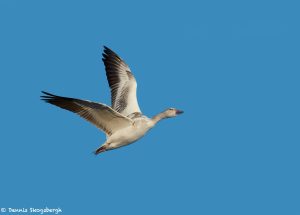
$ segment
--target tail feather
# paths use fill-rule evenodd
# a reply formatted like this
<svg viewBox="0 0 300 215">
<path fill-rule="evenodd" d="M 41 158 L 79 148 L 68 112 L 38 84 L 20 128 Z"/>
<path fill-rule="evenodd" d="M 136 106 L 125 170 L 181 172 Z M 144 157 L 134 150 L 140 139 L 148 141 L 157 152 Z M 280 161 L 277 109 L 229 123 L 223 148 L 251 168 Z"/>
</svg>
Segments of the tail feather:
<svg viewBox="0 0 300 215">
<path fill-rule="evenodd" d="M 95 155 L 99 155 L 98 154 L 106 151 L 106 147 L 104 146 L 99 147 L 95 152 L 94 151 Z"/>
</svg>

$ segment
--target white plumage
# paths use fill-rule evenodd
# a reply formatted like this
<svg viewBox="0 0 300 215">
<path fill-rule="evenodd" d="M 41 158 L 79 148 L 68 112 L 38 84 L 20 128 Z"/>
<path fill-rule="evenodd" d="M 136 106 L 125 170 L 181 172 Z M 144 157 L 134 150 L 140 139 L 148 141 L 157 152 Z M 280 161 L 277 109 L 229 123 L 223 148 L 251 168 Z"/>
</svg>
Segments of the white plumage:
<svg viewBox="0 0 300 215">
<path fill-rule="evenodd" d="M 95 151 L 95 154 L 114 149 L 127 145 L 136 141 L 146 134 L 156 123 L 162 119 L 176 116 L 184 112 L 174 108 L 170 108 L 152 118 L 148 118 L 141 113 L 138 103 L 136 93 L 137 85 L 136 81 L 127 64 L 114 52 L 108 48 L 104 46 L 103 59 L 105 67 L 107 79 L 111 90 L 111 97 L 112 107 L 99 103 L 83 100 L 58 96 L 42 91 L 45 94 L 41 96 L 44 101 L 75 113 L 82 117 L 93 124 L 98 128 L 106 133 L 107 137 L 106 142 Z"/>
</svg>

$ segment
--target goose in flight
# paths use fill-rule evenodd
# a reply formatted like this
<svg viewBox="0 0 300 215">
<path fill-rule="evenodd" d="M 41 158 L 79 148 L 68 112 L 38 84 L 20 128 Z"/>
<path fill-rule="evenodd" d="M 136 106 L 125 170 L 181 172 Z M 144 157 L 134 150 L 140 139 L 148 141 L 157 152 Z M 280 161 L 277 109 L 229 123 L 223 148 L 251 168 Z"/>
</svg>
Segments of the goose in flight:
<svg viewBox="0 0 300 215">
<path fill-rule="evenodd" d="M 105 132 L 107 138 L 104 144 L 99 147 L 95 152 L 96 155 L 103 152 L 125 146 L 136 141 L 142 137 L 161 120 L 167 118 L 174 117 L 184 112 L 174 108 L 169 108 L 151 118 L 149 118 L 142 114 L 138 104 L 136 95 L 137 83 L 128 65 L 114 52 L 110 49 L 104 46 L 103 58 L 102 59 L 104 63 L 108 82 L 111 92 L 111 107 L 105 104 L 84 100 L 54 95 L 50 93 L 42 91 L 41 99 L 48 103 L 73 112 L 77 114 L 93 124 L 99 129 Z"/>
</svg>

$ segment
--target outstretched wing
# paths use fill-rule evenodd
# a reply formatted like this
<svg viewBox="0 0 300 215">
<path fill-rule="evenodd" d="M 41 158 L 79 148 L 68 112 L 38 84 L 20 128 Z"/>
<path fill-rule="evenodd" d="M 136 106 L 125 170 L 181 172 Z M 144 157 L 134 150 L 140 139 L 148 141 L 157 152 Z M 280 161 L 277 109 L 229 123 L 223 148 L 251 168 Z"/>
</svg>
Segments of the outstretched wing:
<svg viewBox="0 0 300 215">
<path fill-rule="evenodd" d="M 45 95 L 40 96 L 46 102 L 55 105 L 59 107 L 73 112 L 84 118 L 106 133 L 109 136 L 119 129 L 130 126 L 133 124 L 132 120 L 122 115 L 111 108 L 103 104 L 88 101 L 77 99 L 58 96 L 42 91 Z"/>
<path fill-rule="evenodd" d="M 136 94 L 137 84 L 135 79 L 130 69 L 126 63 L 114 52 L 108 48 L 104 46 L 103 58 L 102 59 L 104 63 L 106 72 L 107 79 L 111 90 L 111 96 L 112 108 L 123 115 L 127 116 L 135 112 L 141 112 L 138 103 Z"/>
</svg>

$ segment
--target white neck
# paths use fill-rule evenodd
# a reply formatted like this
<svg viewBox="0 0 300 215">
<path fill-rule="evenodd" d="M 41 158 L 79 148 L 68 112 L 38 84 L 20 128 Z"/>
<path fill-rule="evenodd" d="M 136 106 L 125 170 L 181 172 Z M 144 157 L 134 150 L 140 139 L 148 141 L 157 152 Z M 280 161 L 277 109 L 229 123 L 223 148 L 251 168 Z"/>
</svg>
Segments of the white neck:
<svg viewBox="0 0 300 215">
<path fill-rule="evenodd" d="M 154 124 L 154 125 L 160 121 L 161 120 L 167 118 L 166 113 L 164 112 L 162 112 L 158 114 L 153 117 L 152 116 L 152 121 Z"/>
</svg>

